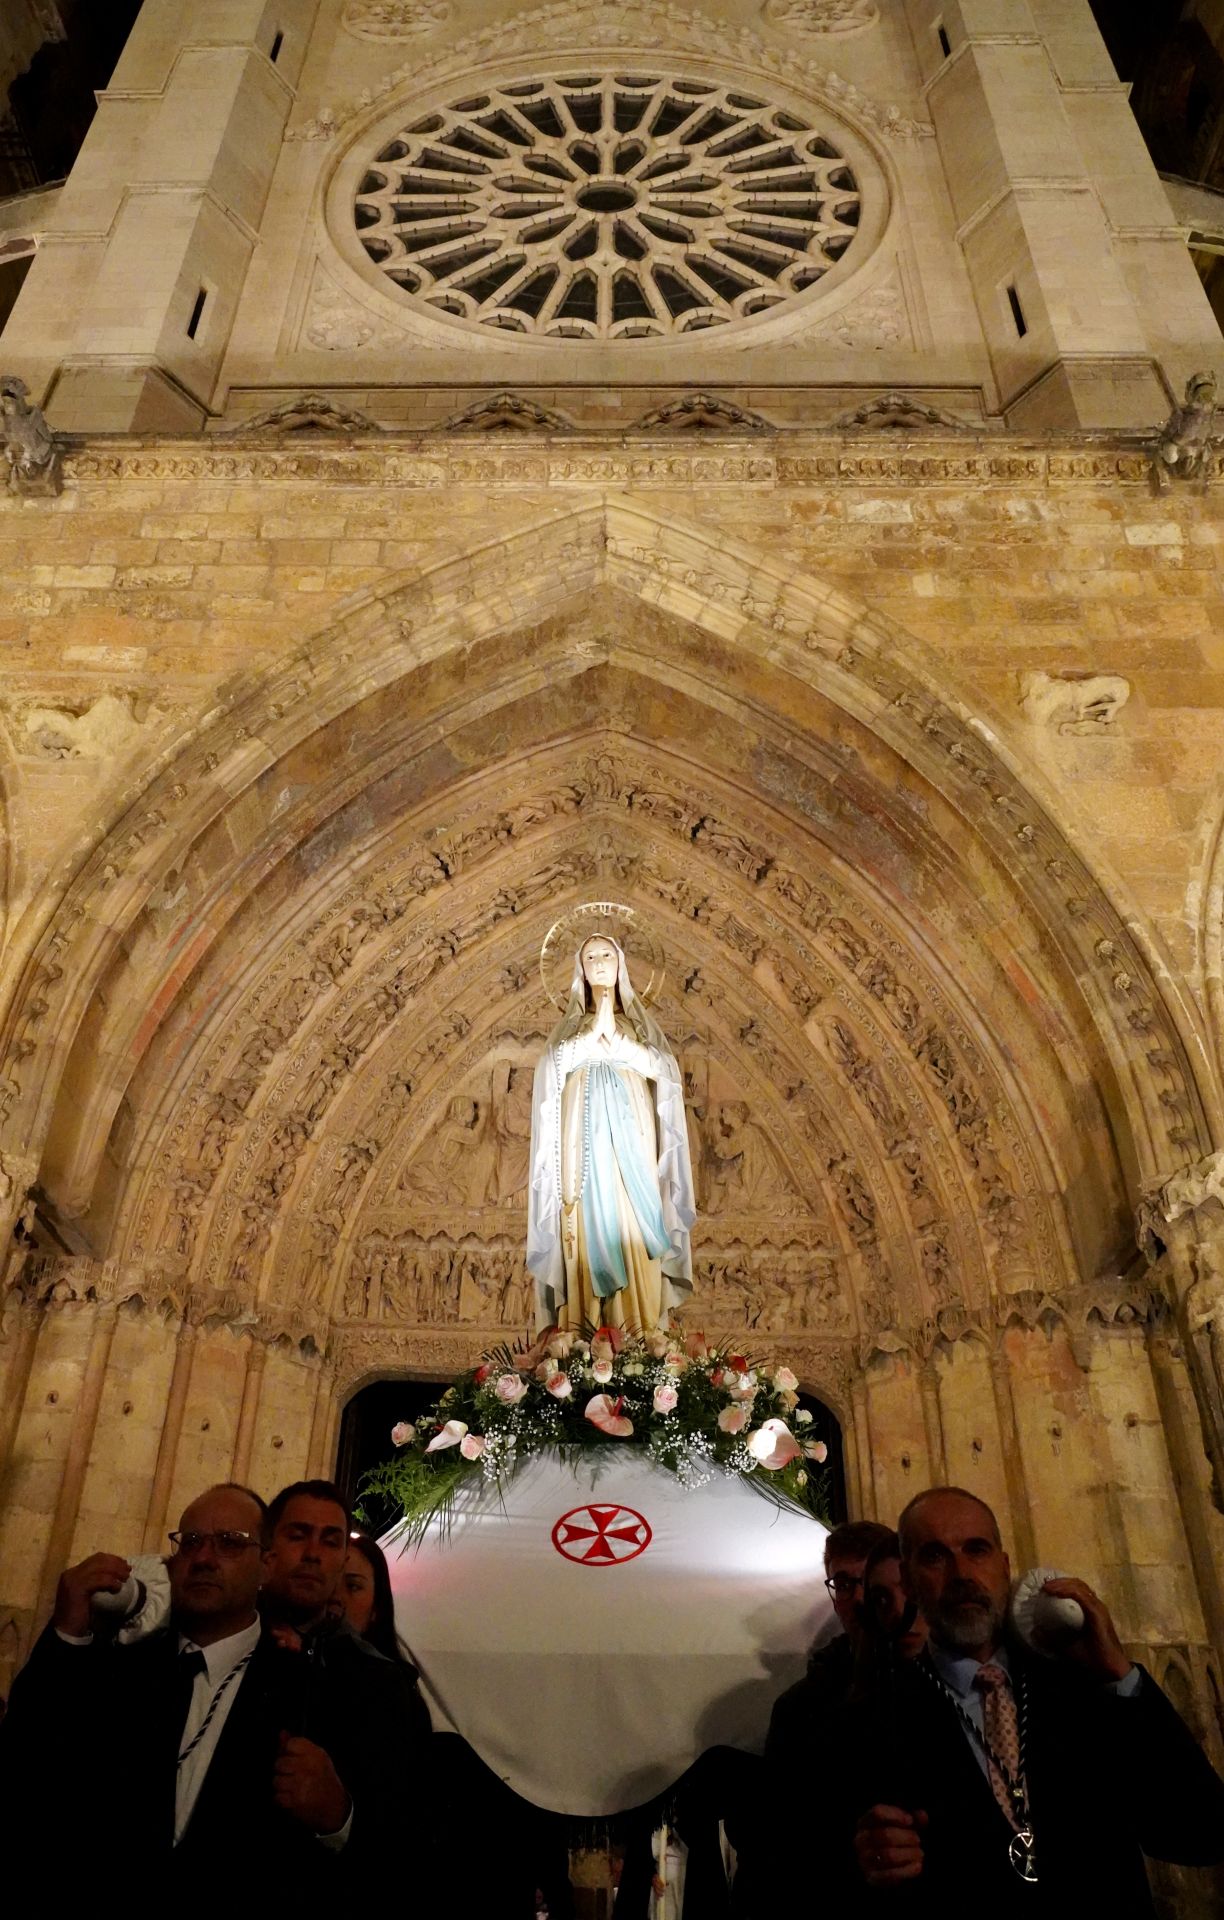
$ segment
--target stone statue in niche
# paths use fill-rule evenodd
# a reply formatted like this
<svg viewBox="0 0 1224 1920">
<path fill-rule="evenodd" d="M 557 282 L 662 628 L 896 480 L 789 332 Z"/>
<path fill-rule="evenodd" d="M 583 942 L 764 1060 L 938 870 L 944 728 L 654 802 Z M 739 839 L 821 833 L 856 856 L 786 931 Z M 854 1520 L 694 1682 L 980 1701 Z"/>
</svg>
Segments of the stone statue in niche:
<svg viewBox="0 0 1224 1920">
<path fill-rule="evenodd" d="M 536 1283 L 536 1322 L 572 1328 L 606 1323 L 646 1330 L 665 1325 L 670 1311 L 692 1287 L 689 1233 L 696 1213 L 680 1070 L 661 1028 L 646 1004 L 661 983 L 661 965 L 656 963 L 641 997 L 634 990 L 625 949 L 614 934 L 639 931 L 632 910 L 601 903 L 576 910 L 551 929 L 542 954 L 543 976 L 563 1010 L 536 1068 L 533 1095 L 527 1261 Z M 557 952 L 576 934 L 577 944 L 565 997 L 556 986 Z"/>
</svg>

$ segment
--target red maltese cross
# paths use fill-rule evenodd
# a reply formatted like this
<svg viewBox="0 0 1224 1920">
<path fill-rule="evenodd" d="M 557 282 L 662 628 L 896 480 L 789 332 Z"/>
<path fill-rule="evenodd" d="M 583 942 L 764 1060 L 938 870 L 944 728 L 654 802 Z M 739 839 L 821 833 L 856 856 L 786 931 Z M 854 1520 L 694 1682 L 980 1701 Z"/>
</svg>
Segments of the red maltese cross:
<svg viewBox="0 0 1224 1920">
<path fill-rule="evenodd" d="M 604 1566 L 622 1563 L 642 1553 L 650 1543 L 653 1531 L 641 1513 L 623 1506 L 593 1504 L 570 1510 L 555 1523 L 551 1536 L 553 1546 L 566 1558 L 585 1565 Z"/>
</svg>

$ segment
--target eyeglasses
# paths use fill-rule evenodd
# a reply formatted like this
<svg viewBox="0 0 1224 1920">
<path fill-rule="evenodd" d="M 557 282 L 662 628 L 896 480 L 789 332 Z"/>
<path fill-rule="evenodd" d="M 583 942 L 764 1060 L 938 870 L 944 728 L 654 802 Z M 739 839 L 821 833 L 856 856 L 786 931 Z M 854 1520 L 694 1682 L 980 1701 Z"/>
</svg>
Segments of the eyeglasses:
<svg viewBox="0 0 1224 1920">
<path fill-rule="evenodd" d="M 824 1584 L 829 1593 L 836 1597 L 847 1597 L 853 1595 L 863 1584 L 863 1575 L 854 1576 L 844 1572 L 840 1572 L 825 1580 Z"/>
<path fill-rule="evenodd" d="M 176 1555 L 193 1555 L 209 1544 L 213 1544 L 219 1557 L 233 1560 L 249 1547 L 258 1547 L 261 1543 L 257 1537 L 245 1531 L 220 1530 L 211 1532 L 197 1532 L 193 1531 L 171 1532 L 168 1537 L 174 1548 Z"/>
</svg>

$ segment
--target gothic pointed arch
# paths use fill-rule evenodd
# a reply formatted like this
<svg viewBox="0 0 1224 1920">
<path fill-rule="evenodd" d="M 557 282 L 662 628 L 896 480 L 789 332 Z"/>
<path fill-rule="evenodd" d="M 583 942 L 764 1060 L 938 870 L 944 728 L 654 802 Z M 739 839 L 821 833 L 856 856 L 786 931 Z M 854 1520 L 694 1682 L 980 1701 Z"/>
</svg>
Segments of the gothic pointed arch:
<svg viewBox="0 0 1224 1920">
<path fill-rule="evenodd" d="M 1208 1139 L 1212 1091 L 1190 1067 L 1188 1016 L 1158 980 L 1123 903 L 1095 878 L 984 727 L 936 691 L 909 636 L 825 583 L 639 507 L 597 505 L 546 520 L 367 595 L 281 667 L 232 686 L 220 710 L 83 860 L 7 1011 L 10 1124 L 37 1142 L 46 1200 L 99 1255 L 160 1267 L 173 1287 L 241 1297 L 319 1347 L 371 1276 L 356 1271 L 387 1222 L 386 1191 L 446 1124 L 444 1088 L 491 1124 L 495 1074 L 523 1069 L 539 1011 L 515 1028 L 543 928 L 561 906 L 615 883 L 656 914 L 677 964 L 668 1007 L 698 1056 L 718 1063 L 704 1160 L 768 1169 L 778 1220 L 798 1195 L 791 1255 L 760 1229 L 710 1237 L 711 1287 L 759 1327 L 769 1283 L 848 1341 L 955 1309 L 983 1315 L 996 1295 L 1064 1288 L 1123 1260 L 1136 1180 Z M 433 1250 L 403 1300 L 443 1321 L 485 1249 L 506 1267 L 494 1305 L 468 1280 L 476 1313 L 519 1318 L 521 1277 L 507 1224 L 471 1221 L 466 1235 L 423 1216 L 411 1231 Z"/>
</svg>

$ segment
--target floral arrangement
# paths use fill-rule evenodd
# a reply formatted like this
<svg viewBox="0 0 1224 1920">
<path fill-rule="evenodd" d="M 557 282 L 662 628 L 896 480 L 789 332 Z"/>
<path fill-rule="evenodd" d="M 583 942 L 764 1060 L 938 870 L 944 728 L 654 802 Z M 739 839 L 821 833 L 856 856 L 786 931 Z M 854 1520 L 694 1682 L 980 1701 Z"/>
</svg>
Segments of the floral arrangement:
<svg viewBox="0 0 1224 1920">
<path fill-rule="evenodd" d="M 524 1462 L 542 1452 L 636 1446 L 688 1488 L 701 1485 L 719 1470 L 739 1475 L 774 1500 L 827 1520 L 826 1446 L 810 1432 L 812 1415 L 798 1405 L 798 1379 L 788 1367 L 769 1367 L 707 1340 L 703 1333 L 659 1332 L 641 1336 L 602 1326 L 579 1334 L 548 1329 L 529 1348 L 497 1348 L 449 1388 L 427 1416 L 391 1429 L 397 1455 L 365 1476 L 362 1492 L 392 1500 L 402 1509 L 408 1541 L 421 1538 L 433 1517 L 448 1514 L 459 1488 L 477 1478 L 502 1483 Z"/>
</svg>

